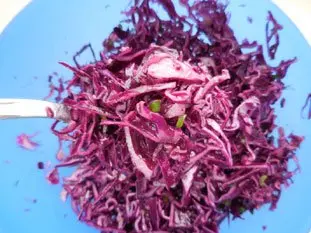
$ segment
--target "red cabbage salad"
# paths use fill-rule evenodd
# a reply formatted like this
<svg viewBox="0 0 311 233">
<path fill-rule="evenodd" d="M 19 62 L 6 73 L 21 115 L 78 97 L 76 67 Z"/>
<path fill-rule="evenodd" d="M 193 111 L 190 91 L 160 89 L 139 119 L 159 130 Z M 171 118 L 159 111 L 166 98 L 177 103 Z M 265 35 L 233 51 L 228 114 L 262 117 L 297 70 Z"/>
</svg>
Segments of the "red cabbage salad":
<svg viewBox="0 0 311 233">
<path fill-rule="evenodd" d="M 49 98 L 56 90 L 58 99 L 70 109 L 71 120 L 64 125 L 56 120 L 51 129 L 60 141 L 60 148 L 56 155 L 60 162 L 48 175 L 49 182 L 56 185 L 62 179 L 63 190 L 61 196 L 63 200 L 70 198 L 73 210 L 77 213 L 79 219 L 103 233 L 148 232 L 172 232 L 176 233 L 191 232 L 218 233 L 220 222 L 227 218 L 240 218 L 245 211 L 253 212 L 268 203 L 271 210 L 276 209 L 283 187 L 291 184 L 293 175 L 300 169 L 290 170 L 288 164 L 291 160 L 297 161 L 295 152 L 304 138 L 293 134 L 286 135 L 282 127 L 276 125 L 273 104 L 280 99 L 285 85 L 283 81 L 289 67 L 296 59 L 283 60 L 278 66 L 270 66 L 264 57 L 263 46 L 254 41 L 245 40 L 240 44 L 229 26 L 226 6 L 215 0 L 197 1 L 190 3 L 186 0 L 179 0 L 186 11 L 185 15 L 179 14 L 170 0 L 136 0 L 124 14 L 126 18 L 104 41 L 99 61 L 86 65 L 59 63 L 72 71 L 73 75 L 68 82 L 59 81 L 61 87 L 53 86 Z M 274 60 L 279 44 L 279 32 L 282 28 L 270 12 L 267 16 L 266 39 L 269 57 Z M 59 168 L 75 166 L 76 170 L 68 177 L 60 178 L 58 172 Z M 170 20 L 161 19 L 151 3 L 160 4 L 166 11 Z M 62 145 L 69 142 L 70 146 L 69 154 L 62 152 Z M 277 131 L 279 136 L 272 136 L 272 131 Z M 241 50 L 252 49 L 247 53 Z"/>
</svg>

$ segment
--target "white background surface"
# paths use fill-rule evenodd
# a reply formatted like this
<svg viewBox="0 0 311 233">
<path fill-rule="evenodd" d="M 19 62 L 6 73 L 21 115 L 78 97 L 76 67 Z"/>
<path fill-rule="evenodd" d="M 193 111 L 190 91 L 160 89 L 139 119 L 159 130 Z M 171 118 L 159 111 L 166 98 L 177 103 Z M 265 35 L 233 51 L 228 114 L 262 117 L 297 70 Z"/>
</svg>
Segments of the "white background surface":
<svg viewBox="0 0 311 233">
<path fill-rule="evenodd" d="M 311 0 L 271 0 L 276 4 L 291 18 L 298 27 L 311 46 L 311 25 L 310 27 L 311 19 Z M 0 0 L 0 34 L 5 27 L 14 17 L 21 10 L 32 0 Z M 251 0 L 249 1 L 255 1 Z M 259 1 L 261 0 L 256 0 Z"/>
</svg>

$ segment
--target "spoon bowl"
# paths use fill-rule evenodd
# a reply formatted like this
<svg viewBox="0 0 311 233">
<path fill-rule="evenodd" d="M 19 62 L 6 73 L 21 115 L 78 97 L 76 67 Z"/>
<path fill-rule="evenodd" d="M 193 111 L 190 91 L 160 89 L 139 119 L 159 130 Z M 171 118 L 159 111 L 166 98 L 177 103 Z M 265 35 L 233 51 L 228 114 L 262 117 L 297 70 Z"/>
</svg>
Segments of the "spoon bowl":
<svg viewBox="0 0 311 233">
<path fill-rule="evenodd" d="M 0 99 L 0 119 L 24 118 L 52 118 L 66 122 L 70 120 L 70 114 L 66 106 L 62 104 L 54 103 L 48 101 L 28 99 Z"/>
</svg>

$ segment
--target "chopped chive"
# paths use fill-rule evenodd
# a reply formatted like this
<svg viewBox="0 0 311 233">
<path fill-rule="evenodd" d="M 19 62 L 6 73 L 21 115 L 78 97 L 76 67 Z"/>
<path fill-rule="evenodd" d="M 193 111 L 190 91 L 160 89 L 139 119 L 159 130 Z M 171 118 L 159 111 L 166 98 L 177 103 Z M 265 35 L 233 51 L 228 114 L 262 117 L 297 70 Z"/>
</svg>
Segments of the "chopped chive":
<svg viewBox="0 0 311 233">
<path fill-rule="evenodd" d="M 161 100 L 155 100 L 151 102 L 149 106 L 149 108 L 152 112 L 156 112 L 156 113 L 160 112 L 161 108 Z"/>
<path fill-rule="evenodd" d="M 274 80 L 279 79 L 281 77 L 277 74 L 273 74 L 272 77 Z"/>
<path fill-rule="evenodd" d="M 247 210 L 242 206 L 240 207 L 239 208 L 239 213 L 241 214 L 245 212 Z"/>
<path fill-rule="evenodd" d="M 167 204 L 169 203 L 169 197 L 167 195 L 163 195 L 163 197 L 162 198 L 164 203 Z"/>
<path fill-rule="evenodd" d="M 262 186 L 262 187 L 266 185 L 265 183 L 268 177 L 267 175 L 263 175 L 260 177 L 259 184 L 260 182 L 260 186 Z"/>
<path fill-rule="evenodd" d="M 109 38 L 107 44 L 109 48 L 110 46 L 110 48 L 114 46 L 114 41 L 110 39 Z"/>
<path fill-rule="evenodd" d="M 184 126 L 184 121 L 186 117 L 186 114 L 183 115 L 178 117 L 178 119 L 176 123 L 176 127 L 178 128 L 182 128 L 183 124 Z"/>
<path fill-rule="evenodd" d="M 226 207 L 230 207 L 231 203 L 231 201 L 229 200 L 224 201 L 223 203 Z"/>
</svg>

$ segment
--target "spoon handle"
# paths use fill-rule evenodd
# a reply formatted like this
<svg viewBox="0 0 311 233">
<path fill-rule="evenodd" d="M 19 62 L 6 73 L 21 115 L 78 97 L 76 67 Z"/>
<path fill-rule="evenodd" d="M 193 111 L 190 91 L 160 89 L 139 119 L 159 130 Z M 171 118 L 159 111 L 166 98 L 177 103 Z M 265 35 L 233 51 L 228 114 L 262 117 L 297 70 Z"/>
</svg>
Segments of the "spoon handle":
<svg viewBox="0 0 311 233">
<path fill-rule="evenodd" d="M 64 121 L 69 121 L 70 117 L 68 110 L 64 105 L 41 100 L 25 99 L 0 99 L 0 119 L 24 118 L 47 118 L 49 117 Z M 49 110 L 50 109 L 52 114 L 48 114 Z"/>
</svg>

